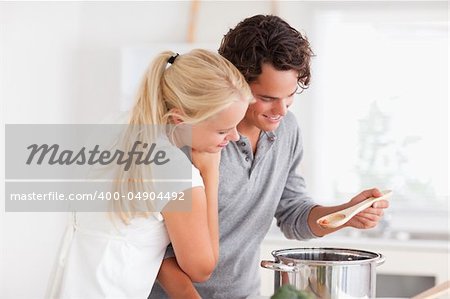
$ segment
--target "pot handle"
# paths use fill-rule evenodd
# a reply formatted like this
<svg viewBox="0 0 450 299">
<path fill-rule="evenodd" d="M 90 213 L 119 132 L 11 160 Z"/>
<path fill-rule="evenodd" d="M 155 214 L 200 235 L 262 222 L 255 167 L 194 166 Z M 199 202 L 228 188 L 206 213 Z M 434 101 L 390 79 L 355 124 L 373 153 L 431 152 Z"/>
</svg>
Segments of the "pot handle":
<svg viewBox="0 0 450 299">
<path fill-rule="evenodd" d="M 276 271 L 287 272 L 297 272 L 298 270 L 298 268 L 297 267 L 288 265 L 281 263 L 270 261 L 264 260 L 262 261 L 261 262 L 261 267 L 272 270 Z"/>
<path fill-rule="evenodd" d="M 376 266 L 380 266 L 380 265 L 384 264 L 385 261 L 385 257 L 381 254 L 379 254 L 379 257 L 376 261 Z"/>
</svg>

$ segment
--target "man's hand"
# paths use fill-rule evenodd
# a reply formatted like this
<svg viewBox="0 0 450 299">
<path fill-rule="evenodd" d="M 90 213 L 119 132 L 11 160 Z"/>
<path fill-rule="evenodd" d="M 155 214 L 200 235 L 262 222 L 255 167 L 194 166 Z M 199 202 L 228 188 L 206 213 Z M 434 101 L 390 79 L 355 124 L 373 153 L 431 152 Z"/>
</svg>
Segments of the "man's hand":
<svg viewBox="0 0 450 299">
<path fill-rule="evenodd" d="M 383 216 L 384 212 L 383 210 L 389 207 L 389 202 L 386 200 L 381 200 L 375 203 L 370 207 L 362 211 L 349 220 L 346 224 L 337 228 L 323 228 L 316 223 L 318 219 L 324 216 L 337 211 L 345 209 L 371 197 L 379 197 L 383 195 L 378 189 L 374 188 L 362 192 L 353 198 L 348 202 L 342 205 L 326 207 L 322 206 L 316 206 L 312 208 L 308 218 L 308 224 L 312 232 L 317 236 L 323 236 L 345 227 L 352 227 L 360 229 L 367 229 L 375 227 Z"/>
<path fill-rule="evenodd" d="M 354 216 L 347 222 L 345 226 L 350 227 L 361 229 L 367 229 L 375 227 L 378 223 L 384 214 L 384 209 L 389 208 L 389 202 L 386 200 L 381 200 L 374 203 L 371 207 L 367 208 Z M 374 189 L 365 190 L 350 200 L 350 205 L 352 206 L 368 198 L 373 197 L 379 197 L 383 195 L 378 189 L 374 188 Z"/>
</svg>

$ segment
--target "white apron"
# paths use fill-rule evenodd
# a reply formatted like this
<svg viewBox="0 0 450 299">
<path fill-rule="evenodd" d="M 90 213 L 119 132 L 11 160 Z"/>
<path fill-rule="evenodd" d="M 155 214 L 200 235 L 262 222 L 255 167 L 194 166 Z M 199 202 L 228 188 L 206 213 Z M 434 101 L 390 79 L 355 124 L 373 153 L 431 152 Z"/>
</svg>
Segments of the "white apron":
<svg viewBox="0 0 450 299">
<path fill-rule="evenodd" d="M 80 212 L 72 214 L 68 223 L 54 270 L 51 275 L 45 298 L 58 299 L 95 299 L 100 298 L 119 299 L 144 299 L 148 297 L 157 275 L 167 247 L 170 242 L 161 213 L 153 213 L 154 217 L 132 219 L 130 224 L 126 225 L 119 220 L 112 221 L 110 214 L 103 212 Z M 202 178 L 198 170 L 191 165 L 192 171 L 192 180 L 188 181 L 189 188 L 204 187 Z M 186 184 L 177 184 L 178 192 L 186 189 Z"/>
<path fill-rule="evenodd" d="M 66 230 L 56 267 L 50 283 L 46 298 L 82 299 L 109 298 L 134 298 L 138 299 L 147 298 L 150 292 L 159 269 L 169 240 L 167 232 L 163 222 L 155 217 L 133 219 L 130 225 L 121 224 L 120 220 L 112 222 L 107 213 L 73 213 Z"/>
</svg>

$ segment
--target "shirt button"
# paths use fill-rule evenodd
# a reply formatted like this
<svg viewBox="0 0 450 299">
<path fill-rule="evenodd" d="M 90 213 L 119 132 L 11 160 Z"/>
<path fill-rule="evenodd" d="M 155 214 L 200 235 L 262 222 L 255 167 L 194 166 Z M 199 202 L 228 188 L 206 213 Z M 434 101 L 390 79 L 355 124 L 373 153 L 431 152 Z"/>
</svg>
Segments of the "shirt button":
<svg viewBox="0 0 450 299">
<path fill-rule="evenodd" d="M 275 137 L 271 136 L 270 138 L 269 136 L 269 139 L 272 143 L 275 139 Z"/>
<path fill-rule="evenodd" d="M 249 161 L 249 157 L 247 156 L 245 159 L 245 161 L 249 162 L 247 161 Z"/>
<path fill-rule="evenodd" d="M 241 146 L 245 146 L 247 144 L 245 142 L 241 142 Z"/>
<path fill-rule="evenodd" d="M 242 153 L 247 155 L 249 153 L 247 152 L 249 151 L 245 150 L 243 151 L 242 152 Z"/>
</svg>

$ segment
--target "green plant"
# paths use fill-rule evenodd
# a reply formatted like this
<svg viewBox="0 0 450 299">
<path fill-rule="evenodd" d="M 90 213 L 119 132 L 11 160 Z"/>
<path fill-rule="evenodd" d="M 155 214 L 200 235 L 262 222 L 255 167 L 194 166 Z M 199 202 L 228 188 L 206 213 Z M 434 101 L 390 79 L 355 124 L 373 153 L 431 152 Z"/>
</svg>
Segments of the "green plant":
<svg viewBox="0 0 450 299">
<path fill-rule="evenodd" d="M 314 297 L 310 294 L 304 291 L 300 291 L 296 289 L 293 285 L 286 284 L 279 288 L 271 298 L 272 299 L 314 299 Z"/>
</svg>

